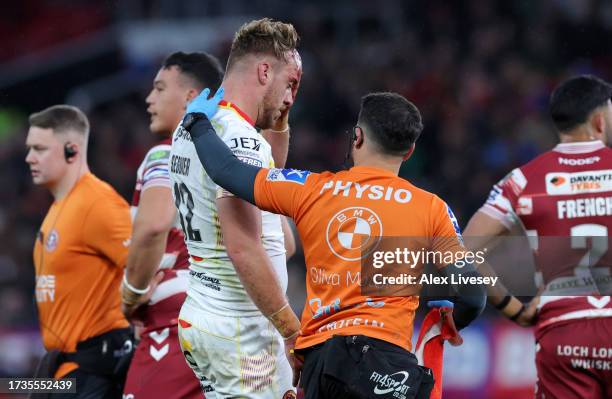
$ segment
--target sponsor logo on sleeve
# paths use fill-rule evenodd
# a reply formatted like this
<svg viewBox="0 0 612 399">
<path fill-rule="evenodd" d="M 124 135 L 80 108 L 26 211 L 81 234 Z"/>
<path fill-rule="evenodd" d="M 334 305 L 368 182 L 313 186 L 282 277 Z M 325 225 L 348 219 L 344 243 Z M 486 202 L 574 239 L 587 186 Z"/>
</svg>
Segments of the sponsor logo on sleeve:
<svg viewBox="0 0 612 399">
<path fill-rule="evenodd" d="M 305 171 L 294 169 L 281 169 L 275 168 L 269 170 L 267 178 L 268 181 L 283 182 L 290 182 L 297 183 L 303 185 L 305 184 L 307 178 L 310 173 L 309 171 Z"/>
<path fill-rule="evenodd" d="M 148 154 L 150 155 L 146 158 L 148 162 L 163 159 L 168 159 L 170 155 L 170 151 L 168 150 L 158 150 Z"/>
<path fill-rule="evenodd" d="M 503 192 L 502 191 L 497 185 L 495 185 L 490 192 L 488 198 L 487 197 L 487 202 L 493 203 L 497 201 L 497 199 L 501 196 L 503 196 Z"/>
</svg>

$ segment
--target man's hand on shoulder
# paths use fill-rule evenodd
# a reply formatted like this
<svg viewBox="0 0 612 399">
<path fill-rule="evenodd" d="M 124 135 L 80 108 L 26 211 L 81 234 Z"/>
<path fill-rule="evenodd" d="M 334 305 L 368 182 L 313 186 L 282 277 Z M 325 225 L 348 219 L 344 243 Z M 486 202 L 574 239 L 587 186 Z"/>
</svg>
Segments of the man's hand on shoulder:
<svg viewBox="0 0 612 399">
<path fill-rule="evenodd" d="M 220 87 L 214 95 L 209 99 L 210 89 L 206 87 L 200 94 L 189 103 L 186 110 L 186 114 L 195 113 L 200 113 L 206 115 L 207 118 L 210 119 L 216 114 L 220 101 L 223 99 L 224 91 L 223 87 Z"/>
</svg>

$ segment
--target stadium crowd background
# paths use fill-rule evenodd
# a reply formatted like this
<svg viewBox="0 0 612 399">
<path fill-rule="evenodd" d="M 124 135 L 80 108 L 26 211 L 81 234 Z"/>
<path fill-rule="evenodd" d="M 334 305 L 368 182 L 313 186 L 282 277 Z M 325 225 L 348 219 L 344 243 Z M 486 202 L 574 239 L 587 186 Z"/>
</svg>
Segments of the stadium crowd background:
<svg viewBox="0 0 612 399">
<path fill-rule="evenodd" d="M 110 182 L 129 201 L 134 185 L 136 168 L 154 138 L 149 132 L 145 98 L 163 56 L 174 51 L 209 51 L 225 62 L 233 32 L 243 23 L 255 17 L 267 16 L 293 23 L 302 37 L 300 46 L 305 72 L 296 104 L 291 112 L 292 137 L 288 166 L 318 171 L 340 168 L 348 145 L 346 132 L 356 120 L 360 96 L 370 91 L 396 90 L 414 102 L 424 115 L 425 130 L 410 161 L 402 169 L 403 176 L 448 200 L 462 226 L 485 199 L 492 184 L 513 168 L 554 145 L 556 137 L 546 114 L 549 91 L 563 78 L 576 73 L 592 73 L 608 79 L 612 77 L 612 2 L 589 0 L 503 1 L 294 1 L 268 0 L 214 1 L 138 0 L 128 1 L 25 0 L 3 4 L 0 16 L 0 186 L 0 273 L 0 376 L 29 375 L 40 350 L 33 292 L 32 244 L 51 199 L 45 189 L 33 187 L 24 158 L 28 114 L 53 104 L 68 102 L 86 110 L 92 125 L 89 158 L 93 173 Z M 299 255 L 289 264 L 291 302 L 297 311 L 303 306 L 303 259 Z M 485 321 L 481 331 L 490 343 L 495 325 Z M 504 324 L 504 331 L 515 332 L 514 327 Z M 499 317 L 491 312 L 489 322 Z"/>
</svg>

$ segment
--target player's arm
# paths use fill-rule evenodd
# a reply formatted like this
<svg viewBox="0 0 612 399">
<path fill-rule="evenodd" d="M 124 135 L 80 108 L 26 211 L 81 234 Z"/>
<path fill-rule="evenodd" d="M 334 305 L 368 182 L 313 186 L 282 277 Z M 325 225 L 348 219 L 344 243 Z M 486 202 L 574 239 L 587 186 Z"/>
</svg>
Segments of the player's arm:
<svg viewBox="0 0 612 399">
<path fill-rule="evenodd" d="M 486 248 L 498 237 L 508 232 L 509 228 L 508 223 L 504 223 L 503 219 L 494 216 L 483 207 L 472 216 L 463 233 L 468 239 L 469 246 L 474 249 L 479 249 Z M 487 290 L 488 302 L 492 305 L 508 318 L 524 326 L 531 325 L 537 309 L 537 300 L 525 305 L 517 298 L 511 294 L 499 279 L 495 286 L 487 286 Z M 493 277 L 497 276 L 493 268 L 486 262 L 478 266 L 481 275 Z"/>
<path fill-rule="evenodd" d="M 265 140 L 270 144 L 272 152 L 272 156 L 274 160 L 275 167 L 284 168 L 287 160 L 289 147 L 290 135 L 289 130 L 289 126 L 287 125 L 285 130 L 263 130 L 261 133 Z"/>
<path fill-rule="evenodd" d="M 286 252 L 286 258 L 289 259 L 295 254 L 296 250 L 296 239 L 287 217 L 281 216 L 282 229 L 284 237 L 284 244 Z"/>
<path fill-rule="evenodd" d="M 224 195 L 217 199 L 217 209 L 226 248 L 238 275 L 247 292 L 255 304 L 264 315 L 268 317 L 283 337 L 292 340 L 299 334 L 300 322 L 289 305 L 279 284 L 272 284 L 277 279 L 270 260 L 261 243 L 261 215 L 259 209 L 233 196 Z M 209 89 L 205 90 L 189 104 L 182 126 L 189 131 L 199 158 L 207 173 L 213 181 L 234 195 L 254 204 L 254 187 L 256 176 L 262 168 L 241 162 L 216 133 L 208 118 L 214 114 L 223 95 L 221 87 L 212 98 L 208 99 Z"/>
<path fill-rule="evenodd" d="M 122 308 L 125 315 L 129 317 L 138 306 L 148 301 L 150 295 L 153 290 L 150 284 L 158 268 L 166 247 L 167 237 L 175 218 L 175 210 L 170 187 L 162 186 L 153 186 L 142 191 L 137 212 L 134 220 L 132 238 L 127 262 L 125 282 L 122 286 Z M 137 294 L 145 290 L 147 294 Z M 136 292 L 129 288 L 137 288 Z"/>
<path fill-rule="evenodd" d="M 254 192 L 254 185 L 257 174 L 263 168 L 244 163 L 237 158 L 223 141 L 218 137 L 207 116 L 203 113 L 188 113 L 185 117 L 182 125 L 190 134 L 199 158 L 209 177 L 217 184 L 233 194 L 255 205 Z M 195 101 L 200 98 L 201 94 Z"/>
<path fill-rule="evenodd" d="M 486 290 L 482 285 L 470 284 L 451 285 L 453 301 L 454 302 L 453 317 L 455 324 L 458 329 L 463 329 L 476 319 L 483 311 L 486 306 Z M 479 273 L 472 264 L 467 264 L 460 267 L 454 264 L 450 264 L 440 269 L 443 275 L 450 278 L 454 277 L 454 281 L 459 281 L 459 276 L 464 277 L 480 277 Z"/>
<path fill-rule="evenodd" d="M 313 173 L 306 171 L 279 169 L 266 169 L 242 162 L 234 155 L 226 144 L 219 138 L 207 117 L 203 114 L 192 123 L 189 119 L 190 114 L 187 114 L 182 128 L 187 129 L 190 133 L 199 159 L 210 178 L 217 184 L 229 192 L 257 206 L 261 209 L 291 217 L 295 220 L 303 190 Z M 256 188 L 258 194 L 257 203 L 255 197 Z"/>
<path fill-rule="evenodd" d="M 432 230 L 432 249 L 438 253 L 451 253 L 460 254 L 465 252 L 461 232 L 455 217 L 448 205 L 438 197 L 434 197 L 430 213 Z M 464 328 L 477 318 L 482 312 L 486 305 L 486 290 L 482 285 L 472 284 L 454 284 L 450 286 L 452 299 L 454 303 L 453 318 L 458 329 Z M 470 263 L 462 264 L 438 265 L 441 273 L 453 281 L 460 281 L 458 277 L 481 277 L 477 269 Z"/>
<path fill-rule="evenodd" d="M 298 332 L 300 327 L 300 322 L 291 309 L 278 281 L 271 262 L 262 244 L 261 237 L 261 211 L 254 206 L 238 198 L 230 196 L 217 199 L 218 214 L 225 246 L 228 254 L 242 283 L 250 297 L 262 313 L 271 319 L 275 326 L 284 338 L 288 338 Z"/>
<path fill-rule="evenodd" d="M 271 146 L 272 154 L 274 161 L 274 166 L 280 168 L 284 168 L 287 160 L 290 138 L 290 130 L 288 122 L 289 110 L 288 108 L 281 115 L 272 128 L 268 130 L 263 130 L 261 134 Z M 291 258 L 296 253 L 296 240 L 293 231 L 290 226 L 286 217 L 281 216 L 282 229 L 284 236 L 284 241 L 287 259 Z"/>
</svg>

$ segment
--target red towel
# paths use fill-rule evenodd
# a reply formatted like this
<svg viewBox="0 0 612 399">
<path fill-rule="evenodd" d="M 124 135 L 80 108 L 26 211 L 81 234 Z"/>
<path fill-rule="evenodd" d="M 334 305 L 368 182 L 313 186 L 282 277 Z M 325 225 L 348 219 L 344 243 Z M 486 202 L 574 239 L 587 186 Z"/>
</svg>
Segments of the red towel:
<svg viewBox="0 0 612 399">
<path fill-rule="evenodd" d="M 415 349 L 415 353 L 420 365 L 430 368 L 433 372 L 435 384 L 431 394 L 430 399 L 442 399 L 442 377 L 443 363 L 444 341 L 448 341 L 452 346 L 460 346 L 464 341 L 455 326 L 452 316 L 453 307 L 441 307 L 432 309 L 426 316 L 423 321 Z"/>
</svg>

